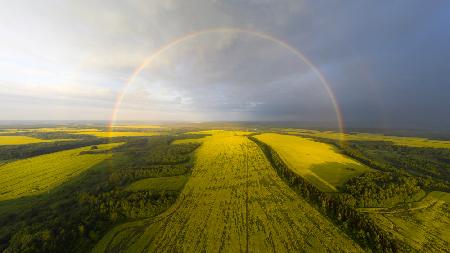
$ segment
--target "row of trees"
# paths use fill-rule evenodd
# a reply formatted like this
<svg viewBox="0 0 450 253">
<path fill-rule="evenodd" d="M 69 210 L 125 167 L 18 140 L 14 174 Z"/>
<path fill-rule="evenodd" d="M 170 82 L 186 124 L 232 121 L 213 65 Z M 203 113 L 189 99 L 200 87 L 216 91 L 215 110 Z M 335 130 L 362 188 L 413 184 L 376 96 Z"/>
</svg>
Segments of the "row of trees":
<svg viewBox="0 0 450 253">
<path fill-rule="evenodd" d="M 392 172 L 382 172 L 376 171 L 374 172 L 368 172 L 350 179 L 340 188 L 340 191 L 352 195 L 355 199 L 355 205 L 358 207 L 378 207 L 387 206 L 399 202 L 401 202 L 422 191 L 418 181 L 415 177 L 402 175 Z"/>
<path fill-rule="evenodd" d="M 334 142 L 330 143 L 340 147 L 344 154 L 357 160 L 364 164 L 383 172 L 390 172 L 394 174 L 398 177 L 407 176 L 414 177 L 417 181 L 419 186 L 423 189 L 429 191 L 441 191 L 450 192 L 450 164 L 448 162 L 450 155 L 450 150 L 446 149 L 406 147 L 399 146 L 386 142 L 377 142 L 354 141 L 346 143 L 348 145 L 340 146 Z"/>
<path fill-rule="evenodd" d="M 145 178 L 156 177 L 167 177 L 172 176 L 183 175 L 189 173 L 193 165 L 190 160 L 189 162 L 180 164 L 170 165 L 151 165 L 147 167 L 143 168 L 122 169 L 122 170 L 112 172 L 109 179 L 116 182 L 120 182 L 121 185 L 125 185 L 137 180 Z"/>
<path fill-rule="evenodd" d="M 173 191 L 140 191 L 136 192 L 128 191 L 115 190 L 95 195 L 84 192 L 79 194 L 78 199 L 80 205 L 88 205 L 91 212 L 96 213 L 115 222 L 119 220 L 124 220 L 128 218 L 142 218 L 155 216 L 169 207 L 176 199 L 179 192 Z"/>
<path fill-rule="evenodd" d="M 349 194 L 332 194 L 321 192 L 319 189 L 291 170 L 288 167 L 271 147 L 251 136 L 250 139 L 257 143 L 261 148 L 272 165 L 276 170 L 279 176 L 293 189 L 301 195 L 320 211 L 329 217 L 344 229 L 362 246 L 377 252 L 398 252 L 409 251 L 410 247 L 390 235 L 378 227 L 366 214 L 358 212 L 354 207 L 355 203 L 355 199 Z"/>
</svg>

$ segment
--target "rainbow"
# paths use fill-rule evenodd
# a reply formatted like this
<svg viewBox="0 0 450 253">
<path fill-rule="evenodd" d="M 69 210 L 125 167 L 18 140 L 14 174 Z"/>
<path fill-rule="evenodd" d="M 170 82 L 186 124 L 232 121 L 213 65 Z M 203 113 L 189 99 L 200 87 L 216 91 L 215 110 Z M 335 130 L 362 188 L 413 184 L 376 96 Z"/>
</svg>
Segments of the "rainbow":
<svg viewBox="0 0 450 253">
<path fill-rule="evenodd" d="M 326 78 L 311 61 L 307 58 L 297 49 L 287 43 L 268 34 L 257 31 L 245 29 L 224 27 L 222 28 L 215 28 L 202 30 L 190 33 L 177 38 L 160 47 L 144 60 L 142 64 L 137 67 L 126 81 L 122 90 L 117 97 L 109 125 L 110 129 L 112 129 L 115 121 L 116 121 L 118 112 L 128 88 L 145 67 L 146 68 L 156 58 L 166 51 L 184 42 L 199 36 L 212 33 L 240 33 L 250 35 L 270 41 L 283 48 L 284 48 L 294 55 L 309 67 L 313 72 L 317 76 L 331 101 L 336 114 L 336 118 L 341 135 L 343 139 L 344 127 L 343 117 L 335 96 Z"/>
</svg>

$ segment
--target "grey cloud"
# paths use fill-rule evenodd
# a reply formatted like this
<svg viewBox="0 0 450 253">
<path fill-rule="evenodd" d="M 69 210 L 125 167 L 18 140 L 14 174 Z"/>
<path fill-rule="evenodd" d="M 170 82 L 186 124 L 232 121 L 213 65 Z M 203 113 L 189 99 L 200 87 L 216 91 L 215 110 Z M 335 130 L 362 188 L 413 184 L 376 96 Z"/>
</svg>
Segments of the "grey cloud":
<svg viewBox="0 0 450 253">
<path fill-rule="evenodd" d="M 115 97 L 135 68 L 157 49 L 178 37 L 199 30 L 216 27 L 238 27 L 268 33 L 301 50 L 327 77 L 349 124 L 373 126 L 443 128 L 450 127 L 450 103 L 448 98 L 450 74 L 450 34 L 448 30 L 450 7 L 449 1 L 435 1 L 431 4 L 420 1 L 349 1 L 341 2 L 319 1 L 217 1 L 91 1 L 87 2 L 73 1 L 19 1 L 10 3 L 0 10 L 0 54 L 0 70 L 3 82 L 15 89 L 1 88 L 0 96 L 7 96 L 7 90 L 23 89 L 34 82 L 51 91 L 56 86 L 72 84 L 74 88 L 63 95 L 67 102 L 65 108 L 72 106 L 72 112 L 82 112 L 77 101 L 83 97 L 83 108 L 94 107 L 101 101 L 106 106 L 114 104 Z M 225 119 L 290 120 L 304 120 L 331 121 L 335 118 L 334 109 L 321 84 L 308 67 L 287 51 L 272 43 L 249 35 L 228 33 L 203 35 L 183 43 L 165 52 L 135 80 L 128 90 L 123 105 L 123 120 L 149 116 L 179 119 L 198 118 L 220 120 L 221 114 Z M 47 97 L 29 91 L 26 97 L 17 95 L 14 100 L 1 100 L 0 106 L 18 111 L 13 115 L 1 114 L 1 118 L 14 117 L 24 119 L 31 117 L 27 110 L 27 101 L 33 96 L 43 104 L 55 99 L 54 91 Z M 97 110 L 90 117 L 106 118 L 109 113 L 105 110 Z M 43 117 L 54 117 L 50 106 L 42 110 Z M 92 87 L 91 95 L 79 93 L 86 86 Z"/>
</svg>

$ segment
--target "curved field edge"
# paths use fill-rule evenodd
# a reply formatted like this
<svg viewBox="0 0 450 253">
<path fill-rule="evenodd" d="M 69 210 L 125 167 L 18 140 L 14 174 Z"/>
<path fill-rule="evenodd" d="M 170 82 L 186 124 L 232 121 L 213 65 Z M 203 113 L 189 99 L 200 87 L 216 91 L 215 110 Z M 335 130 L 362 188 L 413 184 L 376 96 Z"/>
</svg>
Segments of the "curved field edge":
<svg viewBox="0 0 450 253">
<path fill-rule="evenodd" d="M 155 178 L 147 178 L 139 180 L 133 183 L 125 188 L 126 191 L 139 191 L 146 190 L 146 191 L 150 190 L 177 191 L 182 189 L 189 177 L 185 175 L 180 176 L 161 177 Z"/>
<path fill-rule="evenodd" d="M 374 220 L 379 226 L 393 234 L 394 237 L 409 244 L 414 250 L 422 252 L 444 252 L 450 249 L 450 193 L 434 191 L 427 194 L 422 200 L 405 204 L 392 208 L 363 208 L 361 211 L 367 212 L 370 218 Z"/>
<path fill-rule="evenodd" d="M 15 199 L 26 196 L 38 195 L 49 191 L 92 167 L 106 159 L 111 157 L 111 153 L 107 151 L 122 144 L 123 143 L 106 144 L 90 146 L 62 151 L 52 153 L 16 161 L 0 166 L 0 201 Z"/>
<path fill-rule="evenodd" d="M 170 209 L 153 219 L 122 225 L 110 231 L 95 248 L 92 252 L 162 252 L 223 251 L 227 252 L 246 251 L 274 251 L 279 252 L 302 251 L 318 252 L 325 251 L 348 252 L 362 252 L 360 247 L 292 190 L 279 178 L 266 159 L 260 148 L 245 136 L 222 131 L 205 138 L 203 145 L 196 151 L 194 168 L 192 174 L 176 202 Z M 146 231 L 141 232 L 144 226 Z"/>
<path fill-rule="evenodd" d="M 312 183 L 317 187 L 324 192 L 338 192 L 337 187 L 341 186 L 346 180 L 372 170 L 368 167 L 336 151 L 335 148 L 328 144 L 315 141 L 302 137 L 271 133 L 264 133 L 262 134 L 252 136 L 268 145 L 277 152 L 286 164 L 296 173 Z"/>
</svg>

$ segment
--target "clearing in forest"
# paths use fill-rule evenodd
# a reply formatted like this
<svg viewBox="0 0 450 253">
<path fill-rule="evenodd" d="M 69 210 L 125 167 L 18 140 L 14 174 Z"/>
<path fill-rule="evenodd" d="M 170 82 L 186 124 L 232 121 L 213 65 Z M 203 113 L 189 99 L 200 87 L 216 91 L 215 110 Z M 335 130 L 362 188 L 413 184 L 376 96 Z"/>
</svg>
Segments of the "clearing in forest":
<svg viewBox="0 0 450 253">
<path fill-rule="evenodd" d="M 126 188 L 127 191 L 178 191 L 182 189 L 188 178 L 188 176 L 182 175 L 181 176 L 161 177 L 141 179 L 133 183 Z"/>
<path fill-rule="evenodd" d="M 332 192 L 337 191 L 336 187 L 341 185 L 347 180 L 362 173 L 372 170 L 364 165 L 337 152 L 331 145 L 296 136 L 283 135 L 272 133 L 265 133 L 254 137 L 268 145 L 276 151 L 287 165 L 296 173 L 302 176 L 320 189 L 325 192 Z"/>
<path fill-rule="evenodd" d="M 122 144 L 123 143 L 113 143 L 109 144 L 98 145 L 96 150 L 91 146 L 57 152 L 16 161 L 0 166 L 0 201 L 12 199 L 44 193 L 58 186 L 104 160 L 112 156 L 110 152 L 103 152 Z M 90 151 L 92 150 L 93 154 L 84 154 L 80 152 Z"/>
<path fill-rule="evenodd" d="M 97 245 L 93 252 L 270 252 L 298 252 L 302 251 L 313 252 L 362 252 L 360 247 L 292 190 L 280 179 L 257 145 L 242 134 L 230 131 L 217 131 L 211 136 L 205 137 L 202 146 L 197 150 L 193 172 L 175 204 L 165 212 L 155 218 L 121 225 L 110 231 Z"/>
</svg>

